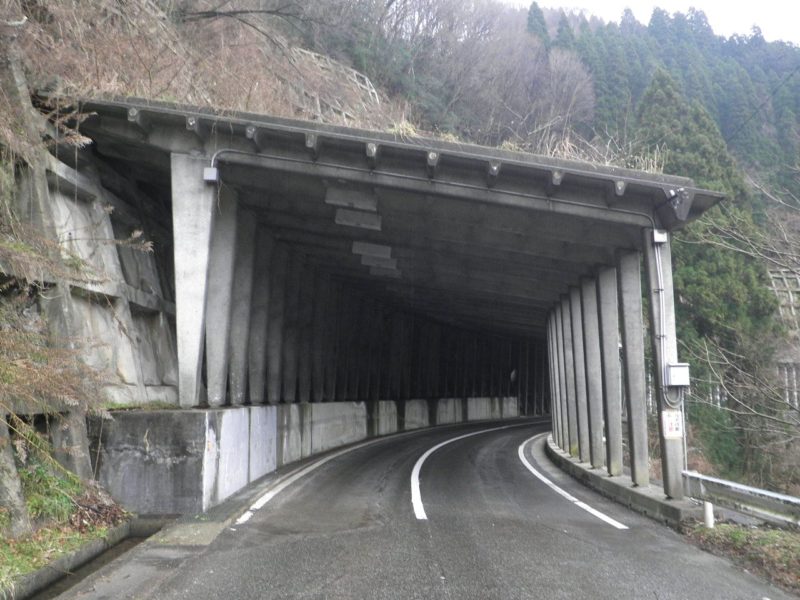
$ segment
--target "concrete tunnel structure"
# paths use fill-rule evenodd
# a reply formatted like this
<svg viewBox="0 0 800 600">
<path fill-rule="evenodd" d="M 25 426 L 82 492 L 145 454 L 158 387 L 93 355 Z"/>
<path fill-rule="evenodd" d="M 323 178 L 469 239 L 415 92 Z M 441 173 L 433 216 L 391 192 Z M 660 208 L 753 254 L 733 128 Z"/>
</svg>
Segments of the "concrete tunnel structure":
<svg viewBox="0 0 800 600">
<path fill-rule="evenodd" d="M 81 173 L 95 172 L 102 186 L 121 176 L 139 191 L 139 214 L 154 226 L 144 228 L 156 241 L 163 301 L 147 300 L 148 291 L 127 294 L 131 310 L 162 315 L 177 339 L 177 401 L 182 410 L 123 413 L 99 435 L 102 440 L 101 480 L 135 511 L 165 513 L 204 510 L 282 464 L 358 439 L 430 425 L 522 415 L 552 415 L 554 441 L 564 450 L 611 475 L 622 474 L 623 424 L 627 434 L 632 482 L 649 484 L 645 395 L 645 359 L 641 268 L 646 271 L 663 462 L 663 486 L 667 497 L 682 498 L 681 393 L 689 375 L 677 359 L 669 232 L 690 222 L 722 198 L 717 194 L 695 188 L 691 180 L 460 144 L 245 114 L 230 114 L 136 100 L 83 102 L 80 132 L 94 142 L 74 163 L 62 150 L 59 185 L 80 187 Z"/>
</svg>

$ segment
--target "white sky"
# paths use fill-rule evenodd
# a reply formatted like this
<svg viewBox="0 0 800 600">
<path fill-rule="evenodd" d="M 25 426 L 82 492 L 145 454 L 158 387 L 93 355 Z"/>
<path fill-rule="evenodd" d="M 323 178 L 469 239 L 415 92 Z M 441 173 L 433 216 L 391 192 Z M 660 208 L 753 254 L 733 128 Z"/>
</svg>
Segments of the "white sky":
<svg viewBox="0 0 800 600">
<path fill-rule="evenodd" d="M 688 2 L 677 0 L 661 0 L 657 2 L 651 2 L 644 0 L 577 0 L 537 0 L 541 8 L 582 9 L 607 21 L 618 22 L 625 8 L 630 7 L 638 21 L 646 25 L 649 21 L 654 7 L 657 6 L 671 13 L 678 11 L 686 13 L 691 6 L 702 11 L 706 14 L 709 23 L 717 35 L 729 36 L 733 34 L 749 34 L 753 25 L 759 26 L 765 39 L 769 41 L 781 40 L 791 42 L 800 47 L 800 3 L 796 0 L 762 0 L 758 1 L 732 0 L 696 0 Z M 531 0 L 500 0 L 506 4 L 526 8 L 530 6 Z"/>
</svg>

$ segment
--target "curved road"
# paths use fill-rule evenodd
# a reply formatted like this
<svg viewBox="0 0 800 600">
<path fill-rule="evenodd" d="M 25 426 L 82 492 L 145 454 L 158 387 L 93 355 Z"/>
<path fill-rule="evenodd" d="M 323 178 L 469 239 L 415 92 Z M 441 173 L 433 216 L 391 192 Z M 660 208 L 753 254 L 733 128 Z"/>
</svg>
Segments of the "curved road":
<svg viewBox="0 0 800 600">
<path fill-rule="evenodd" d="M 419 469 L 420 493 L 426 519 L 417 519 L 412 502 L 412 472 L 419 458 L 438 444 L 463 435 L 501 426 L 483 424 L 435 430 L 381 439 L 337 456 L 287 485 L 239 523 L 218 528 L 206 541 L 201 533 L 143 544 L 61 596 L 65 598 L 244 599 L 269 598 L 325 599 L 329 598 L 578 599 L 783 599 L 791 596 L 684 542 L 679 535 L 598 496 L 557 471 L 542 454 L 541 439 L 525 444 L 522 453 L 530 466 L 574 499 L 570 500 L 535 476 L 518 456 L 521 444 L 550 426 L 528 424 L 469 435 L 446 444 L 429 454 Z M 576 498 L 606 519 L 574 504 Z"/>
</svg>

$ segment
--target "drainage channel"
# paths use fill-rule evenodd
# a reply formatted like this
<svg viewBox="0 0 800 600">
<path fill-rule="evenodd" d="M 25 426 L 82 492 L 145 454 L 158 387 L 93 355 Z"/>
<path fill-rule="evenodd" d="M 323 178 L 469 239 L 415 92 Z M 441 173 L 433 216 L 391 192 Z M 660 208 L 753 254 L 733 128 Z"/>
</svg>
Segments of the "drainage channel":
<svg viewBox="0 0 800 600">
<path fill-rule="evenodd" d="M 173 521 L 174 517 L 169 518 L 137 518 L 131 524 L 130 534 L 118 543 L 73 571 L 64 574 L 64 576 L 33 595 L 27 597 L 27 600 L 51 600 L 67 591 L 87 577 L 119 557 L 128 552 L 161 530 L 164 526 Z"/>
</svg>

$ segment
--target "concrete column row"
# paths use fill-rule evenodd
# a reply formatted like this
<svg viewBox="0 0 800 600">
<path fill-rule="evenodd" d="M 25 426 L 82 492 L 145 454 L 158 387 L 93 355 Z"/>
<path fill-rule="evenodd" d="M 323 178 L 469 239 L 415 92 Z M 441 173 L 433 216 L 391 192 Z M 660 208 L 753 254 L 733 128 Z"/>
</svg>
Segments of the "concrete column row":
<svg viewBox="0 0 800 600">
<path fill-rule="evenodd" d="M 584 278 L 555 304 L 548 317 L 547 329 L 554 440 L 559 447 L 594 468 L 605 467 L 611 476 L 622 474 L 622 392 L 624 383 L 628 422 L 628 444 L 633 481 L 638 485 L 648 485 L 647 426 L 641 419 L 645 412 L 642 310 L 638 252 L 621 253 L 616 266 L 599 269 L 595 277 Z"/>
<path fill-rule="evenodd" d="M 490 396 L 519 396 L 528 413 L 546 413 L 544 348 L 536 343 L 456 328 L 387 307 L 375 299 L 325 273 L 296 248 L 280 239 L 240 202 L 230 187 L 210 185 L 203 180 L 204 159 L 176 154 L 172 156 L 173 221 L 174 225 L 177 319 L 181 407 L 277 403 Z"/>
<path fill-rule="evenodd" d="M 584 278 L 551 309 L 547 322 L 547 344 L 549 355 L 550 390 L 553 409 L 553 438 L 559 447 L 594 468 L 606 468 L 609 475 L 616 476 L 623 474 L 623 434 L 622 407 L 624 398 L 627 429 L 627 446 L 631 480 L 635 486 L 648 486 L 650 481 L 646 403 L 643 311 L 641 281 L 641 253 L 637 251 L 618 252 L 616 266 L 600 268 L 593 277 Z M 652 229 L 644 232 L 647 274 L 654 370 L 659 404 L 659 424 L 664 490 L 667 496 L 678 499 L 682 497 L 683 446 L 681 436 L 664 432 L 667 423 L 674 429 L 681 405 L 680 390 L 666 383 L 667 365 L 677 361 L 671 267 L 669 241 L 662 235 L 654 242 Z"/>
</svg>

